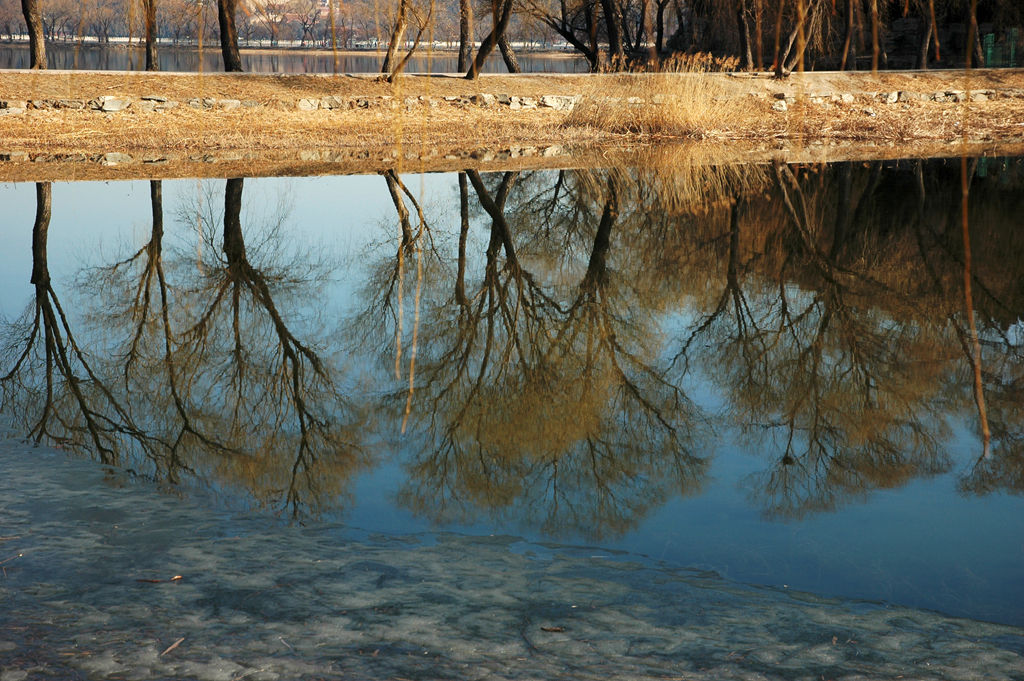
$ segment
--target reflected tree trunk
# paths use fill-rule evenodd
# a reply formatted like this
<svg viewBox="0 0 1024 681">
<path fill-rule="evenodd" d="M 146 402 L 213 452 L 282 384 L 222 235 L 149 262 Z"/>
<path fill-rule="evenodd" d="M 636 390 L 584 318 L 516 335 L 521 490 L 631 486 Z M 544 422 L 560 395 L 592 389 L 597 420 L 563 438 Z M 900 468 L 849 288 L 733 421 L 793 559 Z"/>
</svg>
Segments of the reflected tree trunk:
<svg viewBox="0 0 1024 681">
<path fill-rule="evenodd" d="M 469 203 L 468 184 L 466 172 L 459 172 L 458 179 L 460 198 L 460 235 L 459 239 L 457 271 L 455 289 L 455 296 L 457 303 L 465 308 L 470 304 L 465 292 L 466 258 L 466 250 L 469 225 Z"/>
<path fill-rule="evenodd" d="M 41 402 L 38 418 L 29 417 L 28 437 L 37 443 L 45 441 L 68 447 L 82 446 L 84 440 L 90 442 L 101 462 L 113 464 L 119 462 L 116 450 L 120 437 L 135 438 L 146 450 L 153 441 L 135 427 L 129 414 L 94 370 L 89 359 L 74 337 L 69 320 L 53 289 L 48 268 L 47 245 L 51 214 L 52 192 L 50 183 L 36 183 L 36 212 L 32 230 L 32 261 L 31 282 L 35 290 L 34 302 L 24 335 L 25 345 L 8 373 L 0 378 L 6 398 L 8 390 L 16 390 L 24 385 L 20 376 L 38 370 L 42 372 L 43 385 L 39 391 Z M 35 346 L 42 343 L 41 353 Z"/>
<path fill-rule="evenodd" d="M 981 459 L 989 459 L 991 434 L 984 397 L 982 375 L 982 351 L 976 324 L 972 291 L 972 264 L 971 243 L 969 229 L 969 198 L 970 176 L 968 170 L 968 159 L 964 155 L 961 159 L 961 220 L 964 264 L 963 271 L 963 280 L 966 318 L 970 342 L 968 353 L 973 372 L 973 392 L 978 413 L 983 445 Z"/>
<path fill-rule="evenodd" d="M 485 186 L 478 171 L 471 170 L 467 173 L 482 206 L 491 218 L 494 229 L 492 233 L 492 246 L 497 241 L 504 248 L 506 260 L 511 267 L 518 271 L 519 265 L 514 245 L 511 236 L 511 230 L 504 215 L 505 205 L 509 192 L 518 174 L 517 172 L 505 172 L 496 194 L 492 196 Z"/>
</svg>

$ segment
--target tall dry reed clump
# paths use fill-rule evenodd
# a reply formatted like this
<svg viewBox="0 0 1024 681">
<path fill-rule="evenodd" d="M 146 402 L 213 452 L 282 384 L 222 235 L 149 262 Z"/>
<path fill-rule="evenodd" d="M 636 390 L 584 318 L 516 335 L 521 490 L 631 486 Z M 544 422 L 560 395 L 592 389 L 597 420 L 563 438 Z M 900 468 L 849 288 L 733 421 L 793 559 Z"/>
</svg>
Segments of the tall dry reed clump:
<svg viewBox="0 0 1024 681">
<path fill-rule="evenodd" d="M 710 76 L 713 71 L 731 70 L 736 67 L 727 60 L 714 59 L 700 55 L 689 55 L 662 62 L 640 72 L 596 77 L 594 84 L 583 96 L 565 122 L 566 127 L 587 128 L 610 133 L 690 138 L 698 139 L 713 136 L 735 120 L 741 109 L 740 102 L 725 78 Z M 616 96 L 608 96 L 605 78 L 614 79 Z"/>
</svg>

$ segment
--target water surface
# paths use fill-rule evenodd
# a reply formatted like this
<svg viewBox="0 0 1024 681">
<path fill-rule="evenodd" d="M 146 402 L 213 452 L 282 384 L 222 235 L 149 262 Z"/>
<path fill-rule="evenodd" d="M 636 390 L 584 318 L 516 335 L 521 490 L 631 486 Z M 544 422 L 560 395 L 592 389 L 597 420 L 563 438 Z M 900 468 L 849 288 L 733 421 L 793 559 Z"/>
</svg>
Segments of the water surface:
<svg viewBox="0 0 1024 681">
<path fill-rule="evenodd" d="M 272 50 L 243 49 L 240 54 L 244 71 L 258 73 L 379 73 L 385 51 L 339 52 L 336 67 L 334 55 L 328 50 L 321 51 L 276 49 Z M 85 45 L 81 46 L 59 43 L 47 43 L 48 68 L 70 70 L 144 70 L 145 54 L 143 49 L 120 46 Z M 195 71 L 212 72 L 223 71 L 223 62 L 218 45 L 205 46 L 201 54 L 195 46 L 161 46 L 158 55 L 161 71 L 184 72 Z M 584 73 L 589 70 L 585 61 L 569 54 L 565 56 L 538 55 L 524 52 L 516 56 L 523 73 Z M 411 73 L 457 73 L 457 54 L 449 50 L 429 53 L 425 49 L 417 52 L 410 60 L 405 70 Z M 0 43 L 0 68 L 25 69 L 29 67 L 30 56 L 27 44 Z M 486 60 L 483 72 L 506 73 L 507 69 L 499 53 Z"/>
<path fill-rule="evenodd" d="M 639 678 L 686 674 L 699 678 L 963 677 L 1022 678 L 1024 612 L 1021 418 L 1022 310 L 1021 160 L 972 160 L 967 240 L 960 224 L 959 160 L 724 167 L 674 163 L 644 169 L 22 185 L 0 186 L 8 213 L 0 256 L 4 417 L 11 437 L 0 452 L 5 488 L 1 551 L 5 569 L 0 665 L 108 677 L 357 676 Z M 978 437 L 984 421 L 993 435 L 987 449 Z M 972 390 L 978 368 L 983 409 Z"/>
</svg>

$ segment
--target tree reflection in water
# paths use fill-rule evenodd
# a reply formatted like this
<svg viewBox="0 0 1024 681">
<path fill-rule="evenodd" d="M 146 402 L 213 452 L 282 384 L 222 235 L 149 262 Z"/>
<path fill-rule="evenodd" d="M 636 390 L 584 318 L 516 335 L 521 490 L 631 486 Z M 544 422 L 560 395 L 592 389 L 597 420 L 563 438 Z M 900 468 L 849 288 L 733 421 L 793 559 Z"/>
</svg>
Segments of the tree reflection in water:
<svg viewBox="0 0 1024 681">
<path fill-rule="evenodd" d="M 286 506 L 296 513 L 317 511 L 324 504 L 334 504 L 366 457 L 356 435 L 360 421 L 357 410 L 341 392 L 338 372 L 321 357 L 327 345 L 309 310 L 331 267 L 301 250 L 291 252 L 281 244 L 289 207 L 281 203 L 262 225 L 254 219 L 242 227 L 242 179 L 227 180 L 221 213 L 210 191 L 178 210 L 183 226 L 198 224 L 197 256 L 188 248 L 167 249 L 164 244 L 162 188 L 159 182 L 151 183 L 152 227 L 148 242 L 126 259 L 82 272 L 81 285 L 91 296 L 90 337 L 103 339 L 93 360 L 75 343 L 67 318 L 60 312 L 58 328 L 50 309 L 60 309 L 46 273 L 45 232 L 49 214 L 49 189 L 46 185 L 36 222 L 33 255 L 37 318 L 44 321 L 46 353 L 32 352 L 33 332 L 22 358 L 4 379 L 5 399 L 21 399 L 18 414 L 42 414 L 32 432 L 36 439 L 95 452 L 103 462 L 140 466 L 159 479 L 177 483 L 185 472 L 196 482 L 243 487 L 261 504 Z M 23 377 L 32 372 L 43 372 L 48 388 L 41 401 Z M 58 398 L 52 384 L 55 369 L 75 399 Z M 76 361 L 89 380 L 74 376 Z M 296 327 L 315 337 L 313 341 L 301 339 Z M 61 423 L 64 433 L 46 427 L 49 422 Z M 90 434 L 93 447 L 77 436 L 78 432 Z"/>
<path fill-rule="evenodd" d="M 719 245 L 707 254 L 725 272 L 721 292 L 682 341 L 677 360 L 685 365 L 696 358 L 728 395 L 726 421 L 740 428 L 757 448 L 765 448 L 772 465 L 749 481 L 752 496 L 771 516 L 798 517 L 808 512 L 829 510 L 878 488 L 898 486 L 916 478 L 950 470 L 951 462 L 944 448 L 950 419 L 965 417 L 963 397 L 972 394 L 963 364 L 954 363 L 958 355 L 967 360 L 960 272 L 959 232 L 950 220 L 958 214 L 959 194 L 949 192 L 949 167 L 938 165 L 929 181 L 937 187 L 927 190 L 918 164 L 915 177 L 903 167 L 884 168 L 880 163 L 794 169 L 776 163 L 771 195 L 739 197 L 707 241 Z M 1010 309 L 1001 298 L 1014 292 L 1015 278 L 995 277 L 977 282 L 989 298 L 978 307 Z M 984 212 L 1010 194 L 989 188 L 991 194 L 970 217 L 972 226 L 1005 225 L 1006 205 L 996 205 L 996 216 Z M 1003 452 L 1014 447 L 1004 434 L 1021 432 L 1019 422 L 1007 428 L 1000 405 L 1008 405 L 990 376 L 993 422 L 1003 423 Z M 1021 249 L 1004 233 L 991 236 L 988 255 L 993 263 L 1009 262 L 992 249 Z M 1020 346 L 992 350 L 1019 371 Z M 981 322 L 984 337 L 995 338 L 1001 323 L 991 317 Z M 908 201 L 905 192 L 915 183 L 918 201 Z"/>
<path fill-rule="evenodd" d="M 0 378 L 3 411 L 17 419 L 31 440 L 70 449 L 90 450 L 104 463 L 114 464 L 123 462 L 121 451 L 127 441 L 134 441 L 148 456 L 153 456 L 156 441 L 136 425 L 125 401 L 115 394 L 110 383 L 99 370 L 96 359 L 79 342 L 50 278 L 47 249 L 52 203 L 52 186 L 48 183 L 36 183 L 36 217 L 32 226 L 31 275 L 34 295 L 25 313 L 14 322 L 5 324 L 1 355 L 6 370 Z"/>
<path fill-rule="evenodd" d="M 659 321 L 638 302 L 639 292 L 624 283 L 637 273 L 613 268 L 615 227 L 628 231 L 634 227 L 620 224 L 620 192 L 615 179 L 560 172 L 557 189 L 548 195 L 542 176 L 509 172 L 487 178 L 468 170 L 460 186 L 471 186 L 483 213 L 481 239 L 467 239 L 468 201 L 460 201 L 462 214 L 455 279 L 449 282 L 439 270 L 424 280 L 425 296 L 419 347 L 411 413 L 416 435 L 407 464 L 409 479 L 401 493 L 401 503 L 440 522 L 469 519 L 482 512 L 512 516 L 551 535 L 599 535 L 624 533 L 669 496 L 699 489 L 707 461 L 694 453 L 702 418 L 680 387 L 665 379 L 658 357 Z M 401 266 L 400 258 L 383 260 L 366 294 L 371 303 L 357 321 L 361 339 L 374 330 L 395 325 L 401 317 L 391 312 L 398 303 L 394 278 Z M 399 343 L 386 343 L 379 362 L 388 367 Z M 578 257 L 554 267 L 567 243 Z M 546 193 L 549 204 L 538 212 L 536 191 Z M 398 411 L 405 395 L 395 394 L 389 402 Z M 588 194 L 583 185 L 600 185 L 599 194 Z M 568 221 L 562 204 L 575 207 Z M 381 333 L 380 340 L 396 337 L 396 331 Z"/>
<path fill-rule="evenodd" d="M 697 493 L 706 482 L 714 436 L 738 433 L 766 465 L 744 482 L 754 502 L 770 517 L 791 518 L 832 510 L 876 491 L 952 470 L 950 427 L 977 418 L 972 389 L 975 373 L 964 303 L 964 272 L 970 276 L 992 448 L 957 470 L 964 494 L 1024 490 L 1022 283 L 1024 240 L 1005 217 L 1024 210 L 1019 167 L 995 179 L 973 177 L 970 211 L 972 261 L 965 260 L 954 163 L 731 166 L 653 158 L 640 169 L 459 174 L 455 219 L 424 205 L 393 170 L 381 174 L 396 212 L 395 228 L 367 264 L 356 315 L 342 320 L 342 334 L 328 333 L 318 314 L 332 267 L 320 250 L 287 247 L 287 202 L 255 215 L 242 207 L 243 180 L 227 180 L 223 203 L 207 189 L 177 211 L 182 234 L 165 243 L 161 184 L 151 183 L 153 221 L 148 240 L 121 261 L 82 272 L 80 289 L 89 292 L 88 327 L 76 334 L 50 282 L 46 258 L 50 186 L 39 185 L 32 254 L 35 297 L 24 317 L 4 328 L 3 405 L 35 440 L 90 452 L 102 461 L 135 465 L 161 479 L 240 487 L 261 503 L 312 514 L 342 504 L 355 473 L 371 463 L 365 441 L 394 440 L 404 472 L 398 502 L 438 523 L 498 518 L 554 536 L 608 537 L 625 533 L 673 496 Z M 336 359 L 374 366 L 374 389 L 355 391 Z M 695 387 L 722 397 L 722 409 L 708 414 L 692 400 Z M 87 349 L 79 338 L 103 339 Z"/>
</svg>

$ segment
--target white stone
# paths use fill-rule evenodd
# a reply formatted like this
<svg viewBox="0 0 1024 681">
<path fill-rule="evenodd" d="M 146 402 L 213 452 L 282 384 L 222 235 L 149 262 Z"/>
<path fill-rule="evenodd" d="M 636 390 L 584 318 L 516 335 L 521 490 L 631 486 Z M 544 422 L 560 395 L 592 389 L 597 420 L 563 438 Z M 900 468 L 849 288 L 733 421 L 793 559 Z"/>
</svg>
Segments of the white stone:
<svg viewBox="0 0 1024 681">
<path fill-rule="evenodd" d="M 105 112 L 117 112 L 126 109 L 131 105 L 131 101 L 127 98 L 112 96 L 111 95 L 98 97 L 96 101 L 98 110 Z"/>
<path fill-rule="evenodd" d="M 116 152 L 105 153 L 102 160 L 102 165 L 107 166 L 111 166 L 125 163 L 129 163 L 133 160 L 131 156 L 127 154 Z"/>
</svg>

